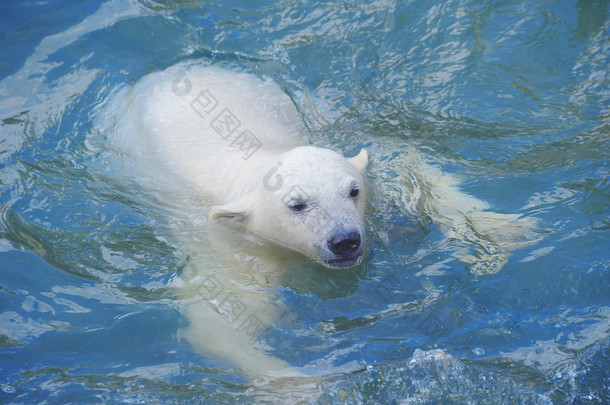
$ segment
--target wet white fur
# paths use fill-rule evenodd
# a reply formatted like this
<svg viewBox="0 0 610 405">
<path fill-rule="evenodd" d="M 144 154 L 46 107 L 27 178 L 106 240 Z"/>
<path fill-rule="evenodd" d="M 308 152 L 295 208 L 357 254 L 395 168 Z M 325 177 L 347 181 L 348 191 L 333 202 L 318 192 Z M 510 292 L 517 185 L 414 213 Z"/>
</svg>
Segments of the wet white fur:
<svg viewBox="0 0 610 405">
<path fill-rule="evenodd" d="M 182 301 L 181 308 L 190 324 L 180 332 L 197 350 L 231 364 L 254 376 L 263 376 L 290 369 L 288 364 L 267 353 L 270 348 L 260 339 L 261 330 L 253 332 L 258 324 L 265 329 L 276 321 L 283 308 L 267 287 L 274 287 L 276 277 L 303 257 L 290 252 L 295 251 L 324 263 L 330 254 L 326 242 L 334 229 L 346 226 L 358 229 L 365 244 L 364 215 L 365 193 L 362 175 L 369 163 L 366 150 L 348 160 L 332 150 L 308 145 L 303 139 L 304 127 L 290 99 L 272 82 L 259 79 L 252 75 L 220 67 L 180 65 L 145 77 L 133 87 L 116 95 L 112 108 L 118 119 L 114 145 L 123 144 L 121 153 L 145 161 L 148 168 L 164 179 L 168 176 L 165 171 L 186 184 L 208 210 L 183 205 L 184 214 L 192 218 L 203 217 L 237 224 L 251 233 L 245 234 L 197 219 L 191 224 L 185 220 L 175 232 L 188 263 L 177 283 Z M 214 126 L 214 118 L 228 112 L 239 121 L 239 127 L 230 135 Z M 239 133 L 247 130 L 261 145 L 254 151 L 237 145 Z M 308 209 L 296 214 L 288 207 L 295 201 L 307 201 Z M 360 190 L 358 198 L 350 198 L 349 193 L 355 184 Z M 219 256 L 212 260 L 207 246 L 212 245 Z M 181 204 L 168 196 L 167 201 L 175 206 Z M 208 114 L 209 99 L 216 105 Z"/>
<path fill-rule="evenodd" d="M 248 323 L 253 315 L 263 328 L 271 327 L 282 315 L 284 309 L 275 289 L 279 275 L 303 257 L 294 250 L 322 262 L 320 247 L 335 226 L 349 223 L 359 228 L 363 236 L 364 186 L 362 175 L 368 164 L 368 154 L 364 151 L 349 160 L 330 150 L 307 146 L 303 124 L 290 98 L 274 83 L 237 70 L 211 66 L 180 65 L 146 76 L 134 86 L 116 95 L 105 117 L 116 116 L 114 145 L 129 162 L 124 170 L 140 165 L 147 168 L 132 171 L 148 187 L 180 192 L 184 186 L 191 190 L 183 195 L 165 196 L 165 204 L 184 217 L 173 224 L 173 232 L 187 263 L 176 284 L 180 296 L 179 306 L 190 324 L 180 332 L 198 351 L 241 369 L 251 376 L 294 375 L 304 371 L 291 369 L 290 364 L 275 357 L 259 331 L 254 334 Z M 405 215 L 423 213 L 439 224 L 449 240 L 475 240 L 481 249 L 455 253 L 478 274 L 497 272 L 507 260 L 509 250 L 532 241 L 522 237 L 535 226 L 535 220 L 491 212 L 486 203 L 460 191 L 456 180 L 425 161 L 415 150 L 401 146 L 401 151 L 376 172 L 378 196 L 386 196 L 399 189 Z M 234 141 L 235 135 L 224 137 L 213 129 L 212 121 L 223 108 L 239 119 L 241 131 L 246 129 L 260 141 L 260 147 L 248 157 Z M 286 205 L 296 197 L 314 198 L 318 207 L 306 218 L 291 215 Z M 194 110 L 193 102 L 202 91 L 214 98 L 218 106 L 208 115 L 200 103 Z M 211 219 L 228 220 L 250 230 L 247 234 L 207 221 L 208 214 Z M 362 189 L 361 198 L 355 201 L 344 196 L 354 181 Z M 239 314 L 231 306 L 231 299 L 243 309 Z M 268 245 L 263 239 L 275 241 Z"/>
</svg>

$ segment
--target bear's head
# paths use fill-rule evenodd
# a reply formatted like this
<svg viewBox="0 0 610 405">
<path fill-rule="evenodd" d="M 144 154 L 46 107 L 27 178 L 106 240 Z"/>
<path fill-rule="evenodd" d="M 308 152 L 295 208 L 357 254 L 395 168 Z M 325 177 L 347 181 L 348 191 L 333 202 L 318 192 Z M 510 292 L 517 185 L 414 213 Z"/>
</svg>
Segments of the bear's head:
<svg viewBox="0 0 610 405">
<path fill-rule="evenodd" d="M 357 156 L 347 159 L 328 149 L 310 146 L 302 146 L 276 156 L 255 175 L 248 188 L 239 198 L 224 205 L 213 207 L 210 214 L 210 219 L 229 219 L 242 224 L 249 230 L 269 240 L 298 251 L 330 267 L 338 268 L 353 266 L 362 255 L 365 241 L 364 219 L 365 197 L 362 175 L 368 164 L 368 153 L 363 149 Z"/>
</svg>

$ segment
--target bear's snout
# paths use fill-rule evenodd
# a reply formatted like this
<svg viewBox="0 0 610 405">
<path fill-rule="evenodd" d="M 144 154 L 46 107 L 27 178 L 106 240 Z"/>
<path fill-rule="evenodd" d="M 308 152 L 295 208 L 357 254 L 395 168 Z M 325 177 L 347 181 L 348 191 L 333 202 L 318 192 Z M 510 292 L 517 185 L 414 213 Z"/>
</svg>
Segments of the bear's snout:
<svg viewBox="0 0 610 405">
<path fill-rule="evenodd" d="M 327 242 L 328 247 L 330 251 L 337 255 L 342 256 L 346 256 L 351 254 L 358 250 L 360 246 L 361 242 L 361 237 L 359 232 L 355 230 L 346 231 L 344 230 L 340 230 L 333 234 L 331 238 Z"/>
</svg>

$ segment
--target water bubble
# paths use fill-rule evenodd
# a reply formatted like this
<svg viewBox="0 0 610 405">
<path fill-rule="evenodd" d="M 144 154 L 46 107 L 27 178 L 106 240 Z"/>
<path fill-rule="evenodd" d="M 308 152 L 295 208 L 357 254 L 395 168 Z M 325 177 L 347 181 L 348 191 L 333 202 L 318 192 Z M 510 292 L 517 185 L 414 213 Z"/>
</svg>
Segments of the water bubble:
<svg viewBox="0 0 610 405">
<path fill-rule="evenodd" d="M 8 394 L 12 394 L 16 393 L 16 389 L 13 385 L 9 384 L 3 384 L 2 383 L 1 388 L 3 392 Z"/>
<path fill-rule="evenodd" d="M 475 354 L 477 356 L 483 356 L 487 353 L 486 352 L 483 348 L 477 347 L 472 350 L 473 354 Z"/>
<path fill-rule="evenodd" d="M 285 47 L 279 44 L 275 44 L 273 47 L 273 56 L 274 60 L 280 61 L 282 64 L 286 64 L 287 65 L 291 63 L 291 61 L 287 51 Z"/>
</svg>

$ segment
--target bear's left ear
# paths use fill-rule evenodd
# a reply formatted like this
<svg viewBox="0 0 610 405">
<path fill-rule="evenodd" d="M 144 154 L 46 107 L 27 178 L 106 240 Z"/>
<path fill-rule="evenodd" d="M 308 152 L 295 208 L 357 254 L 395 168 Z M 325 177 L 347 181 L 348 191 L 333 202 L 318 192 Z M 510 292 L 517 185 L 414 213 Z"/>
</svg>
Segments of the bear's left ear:
<svg viewBox="0 0 610 405">
<path fill-rule="evenodd" d="M 355 156 L 347 159 L 350 164 L 358 170 L 361 175 L 366 169 L 368 165 L 369 159 L 369 155 L 367 151 L 368 150 L 362 149 L 361 150 L 358 155 Z"/>
<path fill-rule="evenodd" d="M 244 198 L 241 199 L 233 202 L 218 206 L 213 206 L 210 211 L 209 216 L 210 220 L 230 220 L 237 223 L 244 223 L 249 216 L 249 207 L 246 202 Z"/>
</svg>

